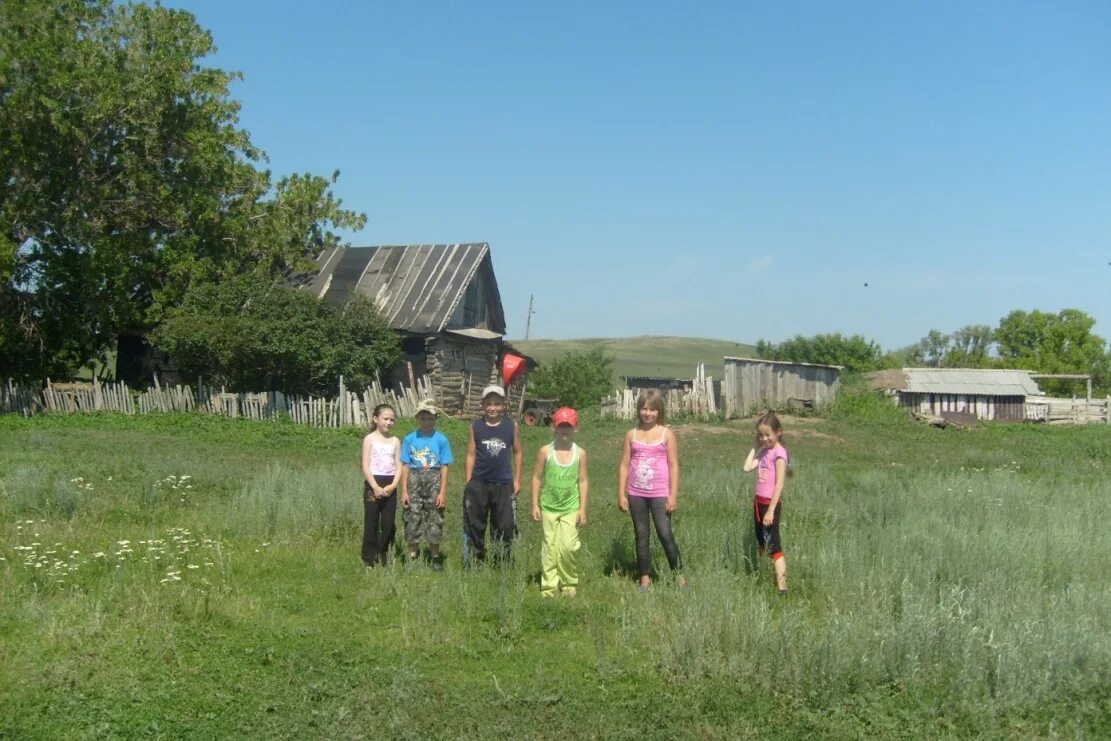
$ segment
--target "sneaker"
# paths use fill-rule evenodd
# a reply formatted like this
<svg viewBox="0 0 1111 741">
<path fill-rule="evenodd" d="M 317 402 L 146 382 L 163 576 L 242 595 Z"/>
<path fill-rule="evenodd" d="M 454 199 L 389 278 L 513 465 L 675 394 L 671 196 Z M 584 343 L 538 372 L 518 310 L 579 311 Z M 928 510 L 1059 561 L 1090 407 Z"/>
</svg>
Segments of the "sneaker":
<svg viewBox="0 0 1111 741">
<path fill-rule="evenodd" d="M 555 595 L 554 591 L 542 591 L 540 596 L 543 598 L 551 598 L 555 596 Z"/>
<path fill-rule="evenodd" d="M 577 596 L 577 591 L 575 587 L 566 587 L 562 589 L 561 594 L 564 597 L 573 598 Z"/>
<path fill-rule="evenodd" d="M 433 571 L 442 572 L 444 568 L 443 563 L 443 558 L 439 557 L 432 560 L 431 567 Z"/>
<path fill-rule="evenodd" d="M 636 589 L 640 592 L 645 592 L 649 591 L 650 585 L 651 584 L 639 583 Z"/>
</svg>

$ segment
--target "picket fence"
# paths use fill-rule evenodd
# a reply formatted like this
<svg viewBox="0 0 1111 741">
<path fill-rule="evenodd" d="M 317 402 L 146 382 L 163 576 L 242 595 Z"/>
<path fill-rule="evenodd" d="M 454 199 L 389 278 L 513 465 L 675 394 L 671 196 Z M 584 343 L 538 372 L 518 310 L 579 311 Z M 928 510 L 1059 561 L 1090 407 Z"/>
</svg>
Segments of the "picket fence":
<svg viewBox="0 0 1111 741">
<path fill-rule="evenodd" d="M 0 413 L 15 413 L 27 416 L 45 412 L 70 413 L 109 411 L 132 415 L 153 413 L 186 412 L 210 414 L 266 421 L 287 417 L 296 423 L 319 427 L 366 426 L 373 408 L 382 403 L 391 405 L 401 417 L 414 417 L 420 401 L 433 398 L 432 387 L 426 376 L 415 379 L 415 387 L 400 387 L 396 390 L 383 388 L 377 380 L 359 394 L 347 389 L 341 376 L 337 396 L 332 398 L 283 394 L 279 391 L 261 392 L 228 392 L 222 387 L 217 389 L 198 382 L 195 389 L 187 385 L 161 386 L 157 382 L 153 388 L 136 392 L 121 383 L 102 383 L 95 378 L 92 383 L 53 383 L 48 379 L 42 388 L 15 383 L 10 379 L 0 387 Z"/>
<path fill-rule="evenodd" d="M 678 389 L 659 389 L 664 398 L 665 410 L 669 416 L 684 416 L 704 419 L 716 416 L 719 412 L 716 401 L 712 377 L 705 375 L 705 364 L 698 364 L 690 388 Z M 634 419 L 636 415 L 636 402 L 640 394 L 649 389 L 625 388 L 616 390 L 614 394 L 603 398 L 601 405 L 601 416 L 623 419 Z"/>
</svg>

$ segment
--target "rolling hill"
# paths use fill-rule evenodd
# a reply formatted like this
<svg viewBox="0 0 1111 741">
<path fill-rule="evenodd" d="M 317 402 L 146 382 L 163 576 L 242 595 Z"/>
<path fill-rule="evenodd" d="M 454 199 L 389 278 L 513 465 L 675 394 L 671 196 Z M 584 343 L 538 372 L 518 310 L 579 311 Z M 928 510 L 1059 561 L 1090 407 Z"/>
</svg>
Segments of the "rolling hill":
<svg viewBox="0 0 1111 741">
<path fill-rule="evenodd" d="M 686 378 L 692 377 L 698 362 L 706 363 L 706 374 L 721 379 L 724 371 L 723 356 L 754 356 L 755 348 L 748 344 L 714 339 L 658 336 L 641 336 L 625 338 L 594 338 L 555 340 L 510 340 L 511 344 L 533 357 L 542 364 L 571 351 L 583 352 L 599 347 L 615 358 L 614 366 L 615 376 L 635 375 Z"/>
</svg>

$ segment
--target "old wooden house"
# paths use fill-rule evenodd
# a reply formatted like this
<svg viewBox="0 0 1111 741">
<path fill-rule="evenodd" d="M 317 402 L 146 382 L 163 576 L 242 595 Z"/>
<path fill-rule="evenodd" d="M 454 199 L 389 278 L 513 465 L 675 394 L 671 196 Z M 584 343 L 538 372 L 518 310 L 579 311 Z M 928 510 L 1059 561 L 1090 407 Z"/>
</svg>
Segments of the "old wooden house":
<svg viewBox="0 0 1111 741">
<path fill-rule="evenodd" d="M 832 401 L 839 388 L 842 367 L 838 366 L 790 362 L 738 357 L 724 357 L 725 377 L 722 385 L 727 417 L 732 418 L 747 415 L 762 409 L 803 409 L 823 405 Z"/>
<path fill-rule="evenodd" d="M 371 299 L 391 326 L 401 335 L 405 361 L 392 380 L 408 386 L 410 373 L 415 377 L 426 376 L 431 384 L 437 405 L 448 415 L 473 418 L 481 415 L 481 393 L 486 384 L 501 383 L 501 360 L 507 352 L 522 355 L 503 340 L 506 328 L 505 317 L 488 243 L 426 245 L 350 247 L 328 250 L 318 258 L 319 272 L 303 287 L 326 301 L 343 302 L 356 291 Z M 510 410 L 517 411 L 524 391 L 526 373 L 521 373 L 508 388 Z"/>
<path fill-rule="evenodd" d="M 999 369 L 921 368 L 903 368 L 875 372 L 868 375 L 872 387 L 888 394 L 898 405 L 922 414 L 941 417 L 951 414 L 973 416 L 980 420 L 1024 421 L 1027 397 L 1039 397 L 1041 392 L 1028 371 Z"/>
</svg>

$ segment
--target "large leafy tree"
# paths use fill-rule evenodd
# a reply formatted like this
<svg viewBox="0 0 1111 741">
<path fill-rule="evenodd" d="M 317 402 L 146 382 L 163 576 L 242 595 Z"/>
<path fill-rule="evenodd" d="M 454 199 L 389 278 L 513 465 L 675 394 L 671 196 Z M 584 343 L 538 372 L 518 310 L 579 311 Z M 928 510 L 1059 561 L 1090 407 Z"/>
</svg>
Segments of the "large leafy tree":
<svg viewBox="0 0 1111 741">
<path fill-rule="evenodd" d="M 360 228 L 366 218 L 343 208 L 329 190 L 336 176 L 295 175 L 272 182 L 263 154 L 238 125 L 239 103 L 229 96 L 229 84 L 240 75 L 201 64 L 215 49 L 211 35 L 187 12 L 154 6 L 113 4 L 110 0 L 5 0 L 0 8 L 0 350 L 5 372 L 21 375 L 63 374 L 111 347 L 120 332 L 146 332 L 196 285 L 249 273 L 275 277 L 303 266 L 306 257 L 339 240 L 332 228 Z"/>
<path fill-rule="evenodd" d="M 1094 386 L 1102 390 L 1111 388 L 1111 355 L 1103 338 L 1093 333 L 1095 320 L 1083 311 L 1076 309 L 1065 309 L 1055 314 L 1036 310 L 1032 311 L 1014 310 L 1001 319 L 995 335 L 1000 365 L 1033 370 L 1044 373 L 1091 374 Z M 1067 392 L 1067 383 L 1046 381 L 1040 385 L 1052 392 Z"/>
<path fill-rule="evenodd" d="M 358 295 L 342 307 L 317 299 L 313 295 L 258 276 L 247 276 L 199 286 L 190 291 L 181 305 L 169 309 L 153 336 L 156 345 L 175 359 L 178 371 L 187 378 L 203 377 L 208 383 L 221 384 L 238 391 L 280 390 L 299 393 L 334 394 L 338 377 L 343 375 L 348 388 L 362 388 L 377 376 L 387 374 L 401 357 L 397 337 L 367 298 Z"/>
</svg>

